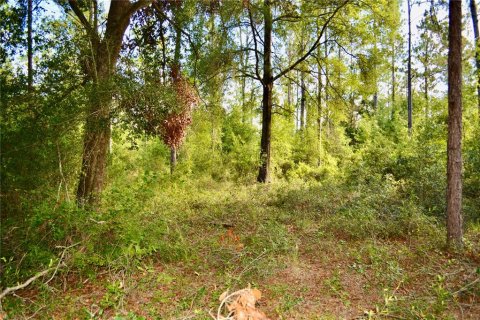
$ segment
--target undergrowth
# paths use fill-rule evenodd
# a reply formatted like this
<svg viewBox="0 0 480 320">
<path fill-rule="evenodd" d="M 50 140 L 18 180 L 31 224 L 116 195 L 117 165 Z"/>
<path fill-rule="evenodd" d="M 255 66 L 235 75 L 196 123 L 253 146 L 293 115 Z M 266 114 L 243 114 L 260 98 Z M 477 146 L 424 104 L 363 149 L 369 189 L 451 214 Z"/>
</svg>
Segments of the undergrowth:
<svg viewBox="0 0 480 320">
<path fill-rule="evenodd" d="M 406 318 L 425 318 L 452 317 L 459 312 L 457 305 L 464 303 L 463 312 L 468 313 L 468 305 L 478 302 L 479 283 L 461 289 L 479 276 L 474 266 L 478 259 L 478 225 L 469 224 L 466 253 L 452 258 L 442 249 L 444 229 L 440 219 L 425 214 L 405 190 L 403 183 L 388 176 L 382 181 L 373 181 L 366 185 L 350 185 L 330 182 L 318 183 L 295 182 L 254 185 L 215 181 L 206 178 L 193 181 L 157 179 L 151 172 L 143 172 L 127 184 L 112 183 L 104 197 L 103 210 L 96 212 L 79 209 L 72 203 L 44 202 L 28 209 L 23 228 L 17 228 L 7 222 L 2 227 L 4 243 L 2 254 L 2 286 L 11 286 L 24 280 L 42 269 L 56 266 L 62 253 L 65 266 L 60 267 L 54 280 L 47 284 L 39 282 L 22 294 L 4 299 L 3 308 L 13 319 L 35 314 L 41 317 L 61 314 L 73 317 L 80 304 L 83 309 L 82 318 L 107 318 L 117 315 L 119 319 L 166 318 L 189 314 L 198 319 L 208 319 L 208 309 L 214 308 L 219 295 L 227 288 L 242 288 L 250 284 L 264 288 L 271 297 L 265 308 L 278 318 L 295 318 L 309 300 L 314 299 L 318 308 L 324 303 L 340 305 L 343 313 L 373 318 L 393 315 Z M 313 292 L 308 279 L 282 286 L 275 283 L 274 276 L 287 270 L 290 278 L 294 268 L 320 268 L 325 277 L 319 280 L 319 292 Z M 368 301 L 356 302 L 358 290 L 372 293 Z M 93 300 L 80 302 L 77 297 L 80 293 L 91 295 Z M 451 277 L 452 268 L 463 268 L 461 272 Z M 314 311 L 305 315 L 305 319 L 313 318 Z M 332 308 L 335 317 L 344 317 Z M 332 307 L 326 306 L 325 317 Z M 146 308 L 134 307 L 139 303 Z"/>
</svg>

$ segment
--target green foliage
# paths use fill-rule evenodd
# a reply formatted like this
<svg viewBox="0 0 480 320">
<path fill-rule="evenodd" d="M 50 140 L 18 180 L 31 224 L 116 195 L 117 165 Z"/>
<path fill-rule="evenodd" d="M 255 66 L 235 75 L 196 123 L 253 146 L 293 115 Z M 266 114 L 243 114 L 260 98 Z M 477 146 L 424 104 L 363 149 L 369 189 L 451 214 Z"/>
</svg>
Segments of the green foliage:
<svg viewBox="0 0 480 320">
<path fill-rule="evenodd" d="M 391 82 L 391 70 L 399 77 L 399 1 L 366 1 L 347 5 L 326 29 L 326 36 L 314 53 L 274 85 L 271 146 L 273 183 L 263 185 L 254 183 L 259 163 L 262 87 L 256 79 L 255 60 L 249 13 L 250 8 L 254 27 L 261 29 L 263 1 L 187 1 L 178 7 L 167 1 L 160 2 L 162 13 L 151 7 L 136 13 L 123 46 L 113 81 L 95 84 L 86 74 L 91 65 L 91 42 L 71 15 L 35 13 L 34 91 L 27 89 L 25 46 L 25 6 L 8 1 L 0 3 L 0 39 L 5 45 L 0 48 L 1 211 L 1 287 L 16 285 L 43 269 L 59 266 L 51 283 L 33 283 L 29 289 L 37 304 L 10 295 L 2 306 L 14 317 L 57 317 L 56 308 L 72 318 L 82 309 L 86 318 L 139 319 L 193 317 L 205 319 L 224 289 L 263 283 L 273 298 L 265 303 L 281 318 L 297 318 L 320 289 L 335 305 L 354 309 L 356 289 L 363 294 L 374 292 L 367 305 L 377 306 L 364 315 L 369 318 L 395 317 L 413 319 L 449 318 L 460 299 L 478 299 L 478 283 L 470 279 L 474 275 L 447 269 L 470 270 L 478 254 L 480 207 L 480 129 L 477 117 L 474 76 L 468 59 L 474 56 L 469 44 L 465 48 L 464 141 L 464 209 L 466 225 L 465 256 L 454 262 L 440 250 L 444 244 L 447 100 L 444 90 L 435 86 L 444 67 L 445 25 L 437 30 L 431 14 L 422 19 L 418 62 L 426 69 L 419 71 L 415 86 L 421 88 L 420 77 L 426 79 L 429 96 L 414 94 L 414 128 L 411 136 L 406 130 L 406 101 L 399 92 L 405 88 Z M 89 103 L 100 95 L 113 96 L 110 118 L 112 131 L 104 189 L 99 206 L 94 211 L 78 207 L 75 196 L 82 156 L 82 137 Z M 335 1 L 274 1 L 274 73 L 294 60 L 318 34 Z M 182 72 L 202 101 L 192 112 L 192 124 L 179 151 L 176 172 L 169 174 L 170 151 L 157 131 L 165 119 L 181 107 L 174 87 L 168 82 L 179 25 Z M 74 294 L 89 291 L 98 303 L 87 305 Z M 135 294 L 144 295 L 146 308 L 130 309 Z M 301 80 L 304 84 L 305 118 L 300 122 Z M 288 285 L 271 280 L 280 275 L 293 277 Z M 397 85 L 395 102 L 384 89 Z M 304 314 L 306 318 L 324 318 L 336 312 L 325 311 L 325 315 Z M 92 15 L 89 2 L 80 2 L 81 10 Z M 60 303 L 56 287 L 67 291 Z M 254 37 L 261 51 L 260 33 Z M 322 277 L 308 278 L 310 271 Z"/>
</svg>

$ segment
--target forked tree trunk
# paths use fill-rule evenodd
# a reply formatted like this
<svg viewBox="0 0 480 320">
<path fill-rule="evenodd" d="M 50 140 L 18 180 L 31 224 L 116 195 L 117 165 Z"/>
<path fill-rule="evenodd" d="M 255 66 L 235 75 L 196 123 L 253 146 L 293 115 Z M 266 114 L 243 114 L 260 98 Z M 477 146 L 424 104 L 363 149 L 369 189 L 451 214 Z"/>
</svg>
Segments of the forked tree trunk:
<svg viewBox="0 0 480 320">
<path fill-rule="evenodd" d="M 77 191 L 77 201 L 80 206 L 87 205 L 94 207 L 98 204 L 99 195 L 103 189 L 105 181 L 107 157 L 111 133 L 110 124 L 110 114 L 112 95 L 109 89 L 112 78 L 115 73 L 116 64 L 119 57 L 124 34 L 129 23 L 131 15 L 138 10 L 150 4 L 150 0 L 139 0 L 133 3 L 126 1 L 111 1 L 103 39 L 99 35 L 96 28 L 96 23 L 91 24 L 85 17 L 76 0 L 69 0 L 70 6 L 89 36 L 92 49 L 91 63 L 92 67 L 88 75 L 93 80 L 94 91 L 90 99 L 90 103 L 85 126 L 82 164 Z M 94 21 L 98 20 L 94 16 Z"/>
<path fill-rule="evenodd" d="M 262 130 L 260 150 L 260 163 L 259 172 L 257 178 L 258 182 L 270 182 L 271 133 L 273 85 L 275 80 L 279 79 L 291 71 L 301 63 L 317 49 L 320 44 L 320 40 L 328 24 L 341 9 L 349 3 L 349 0 L 346 0 L 338 6 L 329 17 L 322 28 L 320 33 L 311 48 L 297 60 L 288 67 L 281 71 L 277 75 L 273 76 L 271 59 L 272 51 L 272 31 L 273 27 L 272 8 L 272 0 L 264 0 L 263 10 L 264 22 L 263 57 L 263 78 L 260 79 L 258 67 L 258 55 L 256 59 L 256 68 L 257 78 L 261 81 L 263 89 L 262 110 Z M 254 29 L 252 17 L 250 13 L 250 21 L 252 28 L 252 33 L 255 38 L 256 33 Z M 255 47 L 257 44 L 254 37 Z"/>
<path fill-rule="evenodd" d="M 257 177 L 257 182 L 269 182 L 270 180 L 271 134 L 272 106 L 273 82 L 273 78 L 271 62 L 272 38 L 272 32 L 273 22 L 271 8 L 271 0 L 264 0 L 264 49 L 263 82 L 262 116 L 262 130 L 260 152 L 260 164 L 259 173 Z"/>
<path fill-rule="evenodd" d="M 450 247 L 462 248 L 463 227 L 462 206 L 462 157 L 461 150 L 462 128 L 462 36 L 462 23 L 461 0 L 450 0 L 449 7 L 449 42 L 448 65 L 448 130 L 447 155 L 447 242 Z"/>
</svg>

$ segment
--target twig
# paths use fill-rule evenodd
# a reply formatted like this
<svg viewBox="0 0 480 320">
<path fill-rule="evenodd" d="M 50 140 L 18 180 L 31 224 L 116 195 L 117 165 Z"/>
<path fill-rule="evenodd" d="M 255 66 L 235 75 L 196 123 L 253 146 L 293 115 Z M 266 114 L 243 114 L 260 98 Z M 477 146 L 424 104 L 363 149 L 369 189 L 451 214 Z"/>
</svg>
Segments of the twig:
<svg viewBox="0 0 480 320">
<path fill-rule="evenodd" d="M 107 222 L 102 220 L 100 221 L 98 221 L 92 218 L 89 218 L 89 220 L 95 223 L 100 224 L 104 224 Z"/>
<path fill-rule="evenodd" d="M 248 264 L 240 273 L 237 277 L 238 282 L 243 275 L 245 273 L 253 267 L 254 263 L 262 258 L 267 252 L 267 250 L 265 250 L 262 252 L 256 257 L 251 261 Z"/>
<path fill-rule="evenodd" d="M 33 319 L 38 313 L 40 311 L 46 307 L 47 306 L 41 306 L 40 308 L 35 311 L 32 315 L 27 318 L 26 319 L 26 320 Z"/>
<path fill-rule="evenodd" d="M 480 281 L 480 278 L 477 278 L 477 279 L 461 288 L 452 294 L 455 295 L 464 291 L 467 290 L 467 289 L 475 284 Z"/>
</svg>

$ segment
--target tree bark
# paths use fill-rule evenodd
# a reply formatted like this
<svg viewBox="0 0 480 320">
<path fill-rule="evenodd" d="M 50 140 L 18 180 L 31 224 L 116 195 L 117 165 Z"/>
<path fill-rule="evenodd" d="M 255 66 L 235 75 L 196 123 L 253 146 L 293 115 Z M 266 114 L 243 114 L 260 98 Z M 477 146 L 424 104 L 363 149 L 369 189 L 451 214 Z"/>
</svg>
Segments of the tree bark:
<svg viewBox="0 0 480 320">
<path fill-rule="evenodd" d="M 76 0 L 69 0 L 69 5 L 88 34 L 92 48 L 91 65 L 88 76 L 93 80 L 93 93 L 90 99 L 90 105 L 87 116 L 84 135 L 84 143 L 81 169 L 77 191 L 77 201 L 80 206 L 87 205 L 93 207 L 98 206 L 99 195 L 103 189 L 105 182 L 107 158 L 111 133 L 110 124 L 110 112 L 112 97 L 110 90 L 112 77 L 115 73 L 116 64 L 119 57 L 125 31 L 129 24 L 131 15 L 136 11 L 148 5 L 152 1 L 142 0 L 132 3 L 128 1 L 111 1 L 103 39 L 101 39 L 96 29 L 96 22 L 92 25 L 85 17 Z"/>
<path fill-rule="evenodd" d="M 411 1 L 409 0 L 407 1 L 408 11 L 408 55 L 407 78 L 407 94 L 408 128 L 408 132 L 410 136 L 412 132 L 412 108 L 413 110 L 412 101 L 412 85 L 411 62 L 411 41 L 412 36 L 411 29 Z"/>
<path fill-rule="evenodd" d="M 396 42 L 392 41 L 392 48 L 391 67 L 391 74 L 392 90 L 391 95 L 392 111 L 393 113 L 393 107 L 395 104 L 395 94 L 396 88 L 395 84 L 396 80 L 395 73 L 395 43 Z"/>
<path fill-rule="evenodd" d="M 272 39 L 272 34 L 273 22 L 271 8 L 271 0 L 264 0 L 264 54 L 263 77 L 263 88 L 262 111 L 262 130 L 260 152 L 260 166 L 257 178 L 257 182 L 269 182 L 270 180 L 271 134 L 272 105 L 273 83 L 273 78 L 271 61 Z"/>
<path fill-rule="evenodd" d="M 478 112 L 480 118 L 480 38 L 478 20 L 478 14 L 476 2 L 475 0 L 470 0 L 470 8 L 471 14 L 474 33 L 475 45 L 475 57 L 477 76 L 477 94 Z"/>
<path fill-rule="evenodd" d="M 317 54 L 319 58 L 317 61 L 318 76 L 317 99 L 317 131 L 318 155 L 318 159 L 317 163 L 320 167 L 322 163 L 322 92 L 323 86 L 322 81 L 321 68 L 320 59 L 321 53 L 320 46 L 317 51 Z"/>
<path fill-rule="evenodd" d="M 306 101 L 306 97 L 305 78 L 305 74 L 302 70 L 301 73 L 301 91 L 300 110 L 300 131 L 301 131 L 306 127 L 305 125 L 305 121 Z"/>
<path fill-rule="evenodd" d="M 33 5 L 32 0 L 28 0 L 27 9 L 27 53 L 28 59 L 27 57 L 28 62 L 27 73 L 28 88 L 27 89 L 29 94 L 31 95 L 33 91 L 33 37 L 32 33 L 33 15 Z M 28 98 L 31 99 L 32 97 Z"/>
<path fill-rule="evenodd" d="M 257 178 L 257 182 L 266 182 L 270 181 L 270 157 L 271 135 L 272 103 L 273 87 L 274 81 L 280 78 L 293 70 L 297 66 L 308 58 L 320 44 L 320 40 L 326 30 L 327 26 L 340 10 L 350 2 L 350 0 L 345 0 L 339 5 L 335 9 L 325 22 L 316 40 L 307 52 L 294 62 L 274 76 L 272 70 L 272 64 L 271 60 L 272 50 L 272 31 L 273 27 L 272 8 L 272 0 L 264 0 L 263 11 L 264 20 L 263 59 L 263 78 L 260 77 L 258 65 L 259 59 L 257 48 L 256 34 L 253 19 L 250 11 L 250 23 L 252 30 L 253 38 L 255 46 L 256 73 L 256 77 L 262 84 L 263 89 L 262 108 L 262 133 L 260 151 L 260 163 L 259 172 Z"/>
<path fill-rule="evenodd" d="M 171 147 L 170 152 L 170 173 L 172 174 L 174 173 L 177 162 L 177 151 L 175 147 Z"/>
<path fill-rule="evenodd" d="M 447 244 L 451 247 L 462 248 L 463 229 L 462 204 L 462 156 L 461 151 L 462 129 L 462 37 L 461 33 L 462 29 L 462 23 L 461 0 L 450 0 L 449 5 L 449 42 L 448 65 L 448 131 L 447 154 Z"/>
</svg>

